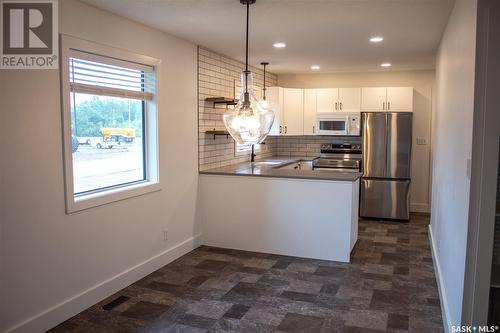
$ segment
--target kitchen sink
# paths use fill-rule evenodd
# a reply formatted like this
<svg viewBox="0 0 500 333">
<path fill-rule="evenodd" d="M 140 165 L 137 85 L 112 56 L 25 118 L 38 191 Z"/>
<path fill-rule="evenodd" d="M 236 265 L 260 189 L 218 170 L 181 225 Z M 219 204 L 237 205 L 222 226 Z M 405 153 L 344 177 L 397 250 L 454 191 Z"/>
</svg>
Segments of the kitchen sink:
<svg viewBox="0 0 500 333">
<path fill-rule="evenodd" d="M 279 160 L 270 160 L 266 161 L 262 161 L 254 162 L 252 164 L 253 166 L 270 165 L 278 165 L 283 163 L 285 161 Z"/>
<path fill-rule="evenodd" d="M 313 170 L 313 161 L 309 160 L 298 160 L 284 165 L 275 167 L 277 169 L 281 169 L 300 170 Z"/>
</svg>

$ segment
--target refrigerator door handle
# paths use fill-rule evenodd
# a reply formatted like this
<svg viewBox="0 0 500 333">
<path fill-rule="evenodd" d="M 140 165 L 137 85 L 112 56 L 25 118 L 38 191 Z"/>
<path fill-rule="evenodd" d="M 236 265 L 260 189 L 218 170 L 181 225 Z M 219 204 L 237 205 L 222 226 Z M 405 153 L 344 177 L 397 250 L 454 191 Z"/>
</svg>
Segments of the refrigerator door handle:
<svg viewBox="0 0 500 333">
<path fill-rule="evenodd" d="M 411 166 L 412 131 L 412 115 L 407 113 L 388 113 L 387 126 L 387 136 L 386 140 L 387 144 L 387 162 L 386 177 L 390 178 L 407 179 L 411 178 L 410 170 Z"/>
<path fill-rule="evenodd" d="M 387 114 L 379 112 L 377 113 L 363 113 L 363 171 L 365 177 L 370 177 L 385 178 L 387 171 L 386 160 L 387 162 Z"/>
</svg>

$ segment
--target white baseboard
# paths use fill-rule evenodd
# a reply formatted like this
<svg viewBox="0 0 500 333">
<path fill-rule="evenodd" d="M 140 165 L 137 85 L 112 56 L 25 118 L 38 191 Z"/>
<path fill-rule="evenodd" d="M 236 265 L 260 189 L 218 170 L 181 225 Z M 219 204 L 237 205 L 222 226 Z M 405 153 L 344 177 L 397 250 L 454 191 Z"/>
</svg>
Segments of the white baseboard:
<svg viewBox="0 0 500 333">
<path fill-rule="evenodd" d="M 436 251 L 431 225 L 428 226 L 429 232 L 429 238 L 430 242 L 433 262 L 438 288 L 440 300 L 442 319 L 443 320 L 444 332 L 450 332 L 450 327 L 451 329 L 452 324 L 449 320 L 449 308 L 447 300 L 445 297 L 446 293 L 444 283 L 442 277 L 438 256 L 436 255 Z"/>
<path fill-rule="evenodd" d="M 132 267 L 58 304 L 6 330 L 5 333 L 35 333 L 44 332 L 108 297 L 151 273 L 201 245 L 201 233 L 200 233 L 168 249 L 163 252 Z"/>
<path fill-rule="evenodd" d="M 426 213 L 430 213 L 430 208 L 429 204 L 425 203 L 410 203 L 410 210 L 411 212 Z"/>
</svg>

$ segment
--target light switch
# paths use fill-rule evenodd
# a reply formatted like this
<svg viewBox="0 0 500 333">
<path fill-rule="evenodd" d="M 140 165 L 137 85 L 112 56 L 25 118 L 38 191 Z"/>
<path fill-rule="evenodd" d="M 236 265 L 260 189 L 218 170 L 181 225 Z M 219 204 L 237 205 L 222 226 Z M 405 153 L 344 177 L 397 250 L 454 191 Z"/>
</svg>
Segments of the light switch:
<svg viewBox="0 0 500 333">
<path fill-rule="evenodd" d="M 422 137 L 417 137 L 417 145 L 427 145 L 427 142 L 426 138 Z"/>
</svg>

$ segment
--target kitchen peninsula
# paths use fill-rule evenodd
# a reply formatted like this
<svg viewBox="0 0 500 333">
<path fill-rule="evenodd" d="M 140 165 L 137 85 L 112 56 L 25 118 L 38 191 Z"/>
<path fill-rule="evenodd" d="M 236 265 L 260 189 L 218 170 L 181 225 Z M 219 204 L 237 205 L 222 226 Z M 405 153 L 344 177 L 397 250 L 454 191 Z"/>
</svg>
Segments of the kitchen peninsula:
<svg viewBox="0 0 500 333">
<path fill-rule="evenodd" d="M 350 253 L 356 242 L 358 230 L 359 181 L 360 173 L 352 172 L 307 170 L 308 161 L 304 158 L 271 158 L 252 163 L 243 163 L 201 171 L 199 187 L 200 218 L 203 228 L 203 243 L 212 246 L 319 259 L 349 262 Z M 295 163 L 306 164 L 306 168 L 288 168 Z"/>
</svg>

